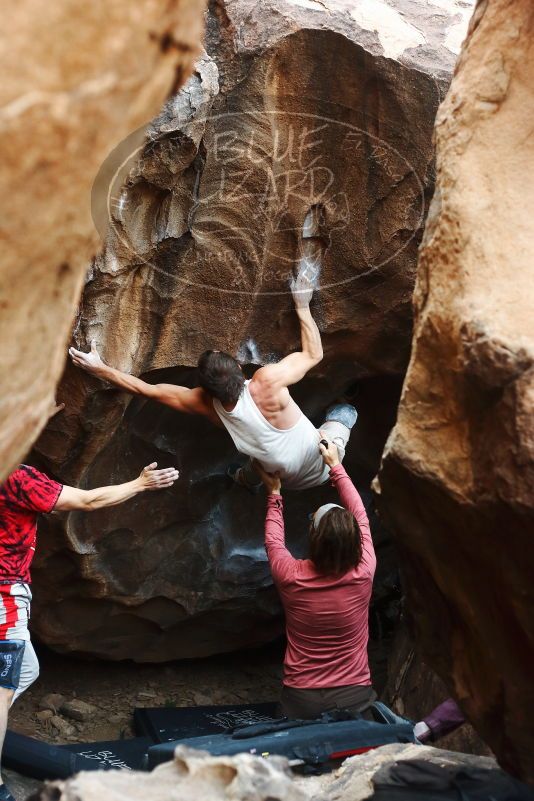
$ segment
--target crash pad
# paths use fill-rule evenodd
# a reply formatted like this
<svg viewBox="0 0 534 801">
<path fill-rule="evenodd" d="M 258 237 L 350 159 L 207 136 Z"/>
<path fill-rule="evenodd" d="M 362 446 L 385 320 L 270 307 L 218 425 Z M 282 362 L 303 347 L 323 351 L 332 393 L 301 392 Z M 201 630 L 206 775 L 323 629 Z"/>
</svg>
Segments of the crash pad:
<svg viewBox="0 0 534 801">
<path fill-rule="evenodd" d="M 126 770 L 140 770 L 146 767 L 146 754 L 151 741 L 147 738 L 122 739 L 114 741 L 104 741 L 89 743 L 79 743 L 64 745 L 53 745 L 9 730 L 6 734 L 2 756 L 3 765 L 25 776 L 41 780 L 48 779 L 62 779 L 67 778 L 80 771 L 105 770 L 117 769 Z"/>
<path fill-rule="evenodd" d="M 183 707 L 138 708 L 134 710 L 134 730 L 138 736 L 148 737 L 153 743 L 159 743 L 200 736 L 223 733 L 240 726 L 272 720 L 277 717 L 277 704 L 273 702 L 256 704 Z"/>
</svg>

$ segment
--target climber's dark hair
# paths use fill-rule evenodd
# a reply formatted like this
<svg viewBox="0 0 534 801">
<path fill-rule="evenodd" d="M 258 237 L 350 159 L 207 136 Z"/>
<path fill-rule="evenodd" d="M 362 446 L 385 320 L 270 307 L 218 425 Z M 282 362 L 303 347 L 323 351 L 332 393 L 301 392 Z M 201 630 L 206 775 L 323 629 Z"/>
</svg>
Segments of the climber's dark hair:
<svg viewBox="0 0 534 801">
<path fill-rule="evenodd" d="M 312 522 L 310 530 L 310 558 L 318 572 L 323 575 L 337 577 L 343 575 L 352 568 L 356 568 L 360 562 L 362 557 L 361 534 L 359 526 L 352 513 L 345 509 L 336 507 L 331 509 L 324 514 L 317 527 Z"/>
<path fill-rule="evenodd" d="M 198 362 L 199 385 L 222 403 L 236 403 L 242 393 L 245 380 L 240 366 L 236 359 L 224 352 L 207 350 L 200 357 Z"/>
</svg>

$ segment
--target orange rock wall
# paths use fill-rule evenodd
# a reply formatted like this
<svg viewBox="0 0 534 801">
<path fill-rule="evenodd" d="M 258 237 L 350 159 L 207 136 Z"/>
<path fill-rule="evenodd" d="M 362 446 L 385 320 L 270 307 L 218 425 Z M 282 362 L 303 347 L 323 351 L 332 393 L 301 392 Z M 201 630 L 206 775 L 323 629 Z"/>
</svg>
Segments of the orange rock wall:
<svg viewBox="0 0 534 801">
<path fill-rule="evenodd" d="M 44 4 L 38 0 L 21 0 L 10 8 L 9 21 L 0 32 L 0 144 L 3 159 L 0 168 L 2 263 L 0 270 L 0 480 L 24 457 L 47 420 L 66 355 L 66 347 L 89 258 L 98 250 L 99 240 L 91 218 L 91 186 L 100 165 L 112 147 L 133 130 L 150 120 L 170 91 L 187 79 L 198 54 L 203 32 L 204 0 L 113 0 L 94 0 L 83 4 L 70 0 L 58 0 Z"/>
<path fill-rule="evenodd" d="M 534 11 L 529 0 L 488 0 L 477 5 L 449 93 L 437 116 L 437 186 L 420 255 L 415 293 L 415 327 L 411 359 L 394 430 L 387 445 L 379 478 L 382 511 L 401 544 L 412 613 L 424 659 L 440 674 L 503 766 L 526 779 L 534 780 L 532 709 L 534 705 L 534 586 L 533 582 L 534 390 L 534 232 L 532 212 L 534 205 Z"/>
</svg>

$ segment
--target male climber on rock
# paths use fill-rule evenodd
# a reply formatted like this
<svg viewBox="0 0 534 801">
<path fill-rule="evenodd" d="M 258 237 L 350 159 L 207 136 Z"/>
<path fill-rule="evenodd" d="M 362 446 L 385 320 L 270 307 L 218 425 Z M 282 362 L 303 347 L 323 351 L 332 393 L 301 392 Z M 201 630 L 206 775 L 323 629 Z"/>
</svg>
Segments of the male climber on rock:
<svg viewBox="0 0 534 801">
<path fill-rule="evenodd" d="M 257 370 L 251 380 L 246 380 L 238 361 L 228 354 L 220 351 L 206 351 L 198 358 L 199 387 L 193 389 L 169 384 L 152 384 L 108 366 L 101 360 L 94 341 L 88 354 L 70 347 L 69 353 L 74 364 L 128 392 L 156 400 L 181 412 L 203 415 L 228 430 L 239 452 L 251 458 L 246 466 L 229 469 L 229 473 L 237 483 L 251 489 L 260 483 L 260 478 L 254 469 L 253 460 L 257 460 L 266 472 L 278 473 L 287 489 L 303 489 L 317 486 L 328 481 L 328 467 L 324 464 L 318 445 L 320 438 L 319 431 L 302 412 L 289 393 L 288 387 L 297 383 L 323 358 L 320 333 L 310 311 L 310 304 L 319 270 L 324 242 L 318 235 L 318 224 L 309 214 L 303 230 L 302 254 L 297 278 L 292 283 L 291 289 L 301 329 L 301 350 L 287 356 L 277 363 L 264 366 Z M 342 460 L 353 425 L 357 418 L 356 410 L 350 404 L 337 404 L 329 409 L 321 429 L 337 446 Z"/>
</svg>

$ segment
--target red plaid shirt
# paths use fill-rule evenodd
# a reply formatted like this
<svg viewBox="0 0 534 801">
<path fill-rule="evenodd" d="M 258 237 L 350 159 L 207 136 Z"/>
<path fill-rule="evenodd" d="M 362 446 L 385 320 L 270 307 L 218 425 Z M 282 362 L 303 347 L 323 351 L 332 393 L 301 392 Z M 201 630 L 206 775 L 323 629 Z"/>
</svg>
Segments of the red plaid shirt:
<svg viewBox="0 0 534 801">
<path fill-rule="evenodd" d="M 37 515 L 42 512 L 47 513 L 52 511 L 62 490 L 62 485 L 30 466 L 22 465 L 13 472 L 0 487 L 0 585 L 13 584 L 19 582 L 30 583 L 30 566 L 35 552 L 37 529 Z"/>
</svg>

